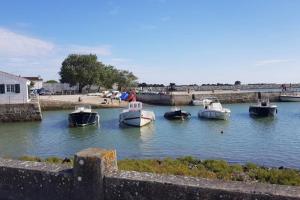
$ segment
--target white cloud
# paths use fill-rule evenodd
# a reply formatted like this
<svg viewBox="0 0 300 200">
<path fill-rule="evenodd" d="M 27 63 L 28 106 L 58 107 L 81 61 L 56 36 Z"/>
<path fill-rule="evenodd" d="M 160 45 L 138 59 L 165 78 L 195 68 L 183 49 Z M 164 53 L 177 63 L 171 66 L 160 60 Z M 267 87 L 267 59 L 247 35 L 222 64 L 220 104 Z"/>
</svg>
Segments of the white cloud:
<svg viewBox="0 0 300 200">
<path fill-rule="evenodd" d="M 87 46 L 78 45 L 74 44 L 64 45 L 59 44 L 34 37 L 14 32 L 8 29 L 2 28 L 0 26 L 0 70 L 5 71 L 16 74 L 27 75 L 25 76 L 41 75 L 48 79 L 57 79 L 57 73 L 59 69 L 64 58 L 69 54 L 75 53 L 84 54 L 95 54 L 100 57 L 108 57 L 112 55 L 111 51 L 111 47 L 109 45 Z"/>
<path fill-rule="evenodd" d="M 290 59 L 270 59 L 268 60 L 263 60 L 257 61 L 255 65 L 258 66 L 266 66 L 279 64 L 292 62 L 296 60 Z"/>
<path fill-rule="evenodd" d="M 45 41 L 31 37 L 15 33 L 6 29 L 0 28 L 0 53 L 1 57 L 3 56 L 7 57 L 32 56 L 37 56 L 46 55 L 50 52 L 54 50 L 55 46 L 53 43 Z"/>
</svg>

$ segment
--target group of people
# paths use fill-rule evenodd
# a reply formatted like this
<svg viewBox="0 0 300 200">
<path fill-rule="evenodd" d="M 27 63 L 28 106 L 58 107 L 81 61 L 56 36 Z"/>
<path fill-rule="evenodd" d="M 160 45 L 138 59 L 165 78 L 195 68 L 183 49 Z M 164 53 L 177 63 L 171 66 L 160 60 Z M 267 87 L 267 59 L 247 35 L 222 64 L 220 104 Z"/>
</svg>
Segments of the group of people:
<svg viewBox="0 0 300 200">
<path fill-rule="evenodd" d="M 286 84 L 282 84 L 281 86 L 282 92 L 286 92 L 287 91 L 287 87 Z M 292 88 L 292 84 L 289 85 L 289 90 L 293 89 Z"/>
</svg>

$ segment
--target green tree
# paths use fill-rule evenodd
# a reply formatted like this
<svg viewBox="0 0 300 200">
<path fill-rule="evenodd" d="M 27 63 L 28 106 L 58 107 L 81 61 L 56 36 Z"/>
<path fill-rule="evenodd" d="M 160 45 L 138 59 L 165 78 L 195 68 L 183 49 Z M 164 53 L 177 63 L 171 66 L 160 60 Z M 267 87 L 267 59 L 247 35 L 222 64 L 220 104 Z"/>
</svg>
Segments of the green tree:
<svg viewBox="0 0 300 200">
<path fill-rule="evenodd" d="M 116 82 L 120 88 L 132 87 L 137 85 L 137 77 L 131 72 L 124 70 L 119 70 L 111 65 L 105 65 L 101 62 L 97 61 L 97 56 L 92 54 L 88 55 L 83 55 L 71 54 L 63 61 L 61 69 L 59 73 L 61 77 L 60 82 L 64 83 L 68 83 L 72 86 L 77 85 L 79 86 L 79 92 L 81 93 L 83 87 L 87 86 L 88 90 L 92 85 L 96 85 L 100 87 L 102 86 L 110 90 Z"/>
<path fill-rule="evenodd" d="M 129 87 L 136 87 L 138 85 L 137 80 L 137 78 L 133 73 L 126 70 L 119 70 L 117 75 L 118 79 L 116 82 L 118 85 L 119 89 Z"/>
<path fill-rule="evenodd" d="M 94 74 L 98 74 L 98 72 L 100 64 L 97 60 L 97 56 L 92 54 L 88 55 L 83 55 L 71 54 L 63 61 L 61 69 L 59 73 L 61 77 L 60 82 L 64 83 L 68 83 L 71 85 L 69 86 L 74 86 L 78 84 L 80 94 L 82 92 L 82 88 L 86 86 L 93 85 L 91 84 L 97 83 L 98 76 Z"/>
<path fill-rule="evenodd" d="M 46 81 L 46 83 L 58 83 L 58 81 L 54 80 L 50 80 Z"/>
<path fill-rule="evenodd" d="M 241 85 L 241 81 L 235 81 L 234 85 Z"/>
<path fill-rule="evenodd" d="M 30 81 L 30 83 L 29 87 L 32 88 L 34 87 L 35 83 L 32 81 Z"/>
</svg>

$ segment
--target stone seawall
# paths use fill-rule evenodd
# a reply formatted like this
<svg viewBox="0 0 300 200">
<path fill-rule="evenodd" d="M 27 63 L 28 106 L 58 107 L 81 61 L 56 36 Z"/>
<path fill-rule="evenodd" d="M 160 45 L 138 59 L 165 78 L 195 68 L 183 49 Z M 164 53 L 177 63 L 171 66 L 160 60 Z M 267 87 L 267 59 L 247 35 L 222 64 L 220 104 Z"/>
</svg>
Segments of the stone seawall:
<svg viewBox="0 0 300 200">
<path fill-rule="evenodd" d="M 12 122 L 31 121 L 38 121 L 42 120 L 42 116 L 40 107 L 39 103 L 26 103 L 22 104 L 0 104 L 0 122 Z"/>
<path fill-rule="evenodd" d="M 300 187 L 273 185 L 257 183 L 248 183 L 228 181 L 212 180 L 182 176 L 162 175 L 147 173 L 141 173 L 130 171 L 119 171 L 117 167 L 116 150 L 107 150 L 95 148 L 92 148 L 81 151 L 75 155 L 73 168 L 63 165 L 56 165 L 41 163 L 0 159 L 0 200 L 11 200 L 24 199 L 37 200 L 41 199 L 46 200 L 80 200 L 84 199 L 95 200 L 115 200 L 119 199 L 126 200 L 171 200 L 175 199 L 186 200 L 198 199 L 205 200 L 290 200 L 300 200 Z"/>
<path fill-rule="evenodd" d="M 258 96 L 258 92 L 253 92 L 249 91 L 247 92 L 243 91 L 237 92 L 231 91 L 233 92 L 224 92 L 218 91 L 220 92 L 216 92 L 190 93 L 191 94 L 185 93 L 162 94 L 154 94 L 146 93 L 138 94 L 137 97 L 138 100 L 145 103 L 157 105 L 190 105 L 193 99 L 197 99 L 200 100 L 209 97 L 215 97 L 219 99 L 221 103 L 252 103 L 257 101 Z M 269 98 L 271 102 L 275 102 L 279 101 L 280 92 L 261 92 L 262 98 Z"/>
</svg>

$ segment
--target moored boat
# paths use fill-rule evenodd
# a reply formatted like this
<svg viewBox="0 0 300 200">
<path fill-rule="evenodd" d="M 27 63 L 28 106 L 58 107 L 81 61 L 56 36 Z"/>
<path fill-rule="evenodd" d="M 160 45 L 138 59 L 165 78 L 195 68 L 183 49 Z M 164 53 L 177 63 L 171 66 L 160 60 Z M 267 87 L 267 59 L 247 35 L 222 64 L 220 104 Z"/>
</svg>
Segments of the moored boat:
<svg viewBox="0 0 300 200">
<path fill-rule="evenodd" d="M 192 105 L 196 106 L 200 106 L 203 105 L 203 100 L 192 100 Z"/>
<path fill-rule="evenodd" d="M 249 113 L 251 116 L 258 117 L 274 117 L 277 113 L 277 106 L 272 104 L 270 104 L 269 100 L 263 100 L 259 99 L 257 105 L 251 105 L 249 108 Z"/>
<path fill-rule="evenodd" d="M 224 108 L 222 106 L 218 99 L 214 98 L 208 98 L 203 100 L 203 109 L 199 111 L 198 116 L 199 118 L 216 119 L 222 120 L 226 120 L 230 117 L 230 113 L 231 113 L 230 109 Z"/>
<path fill-rule="evenodd" d="M 99 114 L 96 112 L 92 112 L 91 107 L 90 105 L 80 105 L 75 107 L 75 111 L 69 114 L 68 121 L 69 119 L 69 126 L 74 127 L 81 127 L 89 125 L 99 124 Z"/>
<path fill-rule="evenodd" d="M 155 120 L 155 116 L 154 112 L 150 111 L 143 110 L 142 108 L 142 104 L 141 102 L 133 101 L 134 102 L 130 102 L 129 105 L 128 109 L 123 110 L 121 114 L 120 112 L 119 119 L 119 123 L 121 124 L 125 124 L 131 126 L 141 127 L 148 124 L 153 121 Z"/>
<path fill-rule="evenodd" d="M 300 102 L 300 93 L 284 93 L 280 95 L 280 101 L 285 102 Z"/>
<path fill-rule="evenodd" d="M 166 112 L 164 115 L 165 118 L 171 120 L 181 120 L 188 119 L 191 115 L 191 114 L 185 111 L 180 110 L 182 109 L 175 108 L 175 109 L 169 112 Z"/>
</svg>

